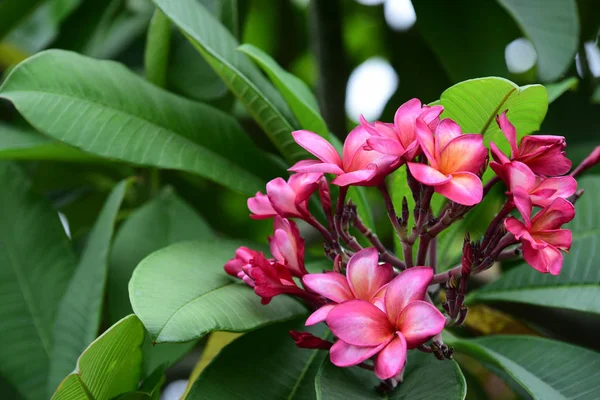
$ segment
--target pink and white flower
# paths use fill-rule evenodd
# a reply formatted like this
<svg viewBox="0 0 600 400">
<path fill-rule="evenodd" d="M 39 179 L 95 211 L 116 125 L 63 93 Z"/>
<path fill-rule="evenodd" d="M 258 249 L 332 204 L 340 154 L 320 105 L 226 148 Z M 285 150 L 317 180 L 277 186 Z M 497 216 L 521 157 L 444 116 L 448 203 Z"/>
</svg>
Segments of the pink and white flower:
<svg viewBox="0 0 600 400">
<path fill-rule="evenodd" d="M 303 285 L 312 291 L 321 295 L 334 303 L 341 303 L 345 301 L 357 299 L 368 301 L 382 307 L 386 284 L 390 282 L 394 275 L 392 266 L 386 263 L 378 264 L 379 255 L 375 248 L 367 248 L 358 252 L 350 258 L 345 276 L 337 272 L 329 272 L 318 274 L 308 274 L 303 277 Z M 306 321 L 306 326 L 316 324 L 325 320 L 329 312 L 336 304 L 327 304 L 316 310 Z"/>
<path fill-rule="evenodd" d="M 381 380 L 397 376 L 404 369 L 408 349 L 414 349 L 442 331 L 445 325 L 445 318 L 434 306 L 427 302 L 423 301 L 427 288 L 433 277 L 433 271 L 427 267 L 414 267 L 404 271 L 390 282 L 385 293 L 383 310 L 365 300 L 352 300 L 344 302 L 331 309 L 326 318 L 327 325 L 338 339 L 330 349 L 330 358 L 333 364 L 342 367 L 347 367 L 359 364 L 375 355 L 375 373 Z"/>
<path fill-rule="evenodd" d="M 477 174 L 486 162 L 488 154 L 487 150 L 483 145 L 483 136 L 478 134 L 463 134 L 458 124 L 449 119 L 442 120 L 435 130 L 435 136 L 425 121 L 419 118 L 416 123 L 417 139 L 430 165 L 412 162 L 407 163 L 411 173 L 417 181 L 428 186 L 432 186 L 436 192 L 459 204 L 470 206 L 477 204 L 482 200 L 483 192 L 482 182 Z"/>
<path fill-rule="evenodd" d="M 420 151 L 416 133 L 416 118 L 420 118 L 434 131 L 440 121 L 439 117 L 443 110 L 443 106 L 423 106 L 419 99 L 413 98 L 399 107 L 395 115 L 393 124 L 379 122 L 369 123 L 362 115 L 360 118 L 361 125 L 372 135 L 367 141 L 368 146 L 375 151 L 383 154 L 392 155 L 403 159 L 403 161 L 412 161 Z"/>
<path fill-rule="evenodd" d="M 570 248 L 572 241 L 571 231 L 566 229 L 560 229 L 562 225 L 572 220 L 575 213 L 573 205 L 568 201 L 562 198 L 557 198 L 547 207 L 543 209 L 532 218 L 526 215 L 524 223 L 511 216 L 505 220 L 505 226 L 522 244 L 524 258 L 527 263 L 540 272 L 558 275 L 562 269 L 563 259 L 562 251 L 567 252 Z"/>
<path fill-rule="evenodd" d="M 306 150 L 318 158 L 318 160 L 301 160 L 289 169 L 290 171 L 306 173 L 330 173 L 338 176 L 331 183 L 341 186 L 355 185 L 362 186 L 376 186 L 381 184 L 387 176 L 401 164 L 397 157 L 383 154 L 365 149 L 367 140 L 370 136 L 366 129 L 359 125 L 350 132 L 344 143 L 341 158 L 333 146 L 319 135 L 305 130 L 292 132 L 295 141 Z"/>
</svg>

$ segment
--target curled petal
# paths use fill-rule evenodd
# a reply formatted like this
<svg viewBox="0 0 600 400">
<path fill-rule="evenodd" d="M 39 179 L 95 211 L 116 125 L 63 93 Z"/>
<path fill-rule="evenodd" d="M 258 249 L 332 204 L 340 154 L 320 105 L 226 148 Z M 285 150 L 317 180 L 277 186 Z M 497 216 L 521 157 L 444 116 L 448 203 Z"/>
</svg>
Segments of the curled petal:
<svg viewBox="0 0 600 400">
<path fill-rule="evenodd" d="M 500 116 L 496 116 L 496 121 L 504 135 L 510 144 L 512 153 L 512 157 L 517 157 L 518 155 L 517 136 L 515 127 L 512 124 L 507 117 L 508 110 L 505 110 Z"/>
<path fill-rule="evenodd" d="M 267 195 L 257 192 L 255 197 L 249 198 L 247 201 L 247 205 L 249 209 L 252 213 L 250 218 L 257 219 L 265 219 L 273 217 L 278 215 L 272 206 L 269 200 Z"/>
<path fill-rule="evenodd" d="M 379 265 L 379 256 L 378 251 L 374 248 L 367 248 L 358 252 L 350 258 L 347 268 L 347 279 L 354 296 L 358 299 L 369 301 L 373 298 L 378 291 L 393 278 L 393 270 L 390 264 L 385 264 Z"/>
<path fill-rule="evenodd" d="M 532 219 L 532 230 L 536 231 L 549 230 L 560 228 L 564 224 L 572 220 L 575 214 L 574 206 L 568 201 L 562 198 L 557 198 L 552 203 L 537 214 Z"/>
<path fill-rule="evenodd" d="M 416 134 L 417 140 L 427 159 L 431 165 L 434 169 L 438 169 L 438 165 L 437 161 L 435 157 L 435 145 L 433 135 L 429 127 L 422 119 L 418 118 L 416 122 Z"/>
<path fill-rule="evenodd" d="M 397 336 L 380 351 L 377 355 L 374 363 L 375 369 L 375 373 L 378 378 L 383 380 L 395 377 L 400 373 L 406 364 L 407 348 L 407 342 L 401 333 L 397 332 Z"/>
<path fill-rule="evenodd" d="M 407 164 L 410 171 L 417 181 L 429 186 L 437 186 L 442 185 L 450 181 L 453 177 L 448 176 L 429 166 L 424 164 L 408 162 Z"/>
<path fill-rule="evenodd" d="M 524 242 L 522 247 L 524 260 L 535 269 L 543 273 L 549 273 L 553 275 L 558 275 L 562 268 L 563 260 L 563 256 L 559 250 L 552 246 L 547 246 L 540 249 L 535 249 L 529 242 Z"/>
<path fill-rule="evenodd" d="M 512 233 L 518 241 L 519 240 L 524 239 L 528 240 L 532 240 L 528 230 L 526 226 L 520 221 L 513 217 L 509 217 L 503 222 L 508 232 Z"/>
<path fill-rule="evenodd" d="M 364 169 L 342 174 L 335 178 L 331 183 L 340 186 L 347 186 L 352 185 L 367 186 L 372 184 L 372 180 L 377 174 L 377 169 Z"/>
<path fill-rule="evenodd" d="M 288 182 L 289 186 L 293 189 L 296 194 L 296 198 L 295 201 L 297 205 L 307 200 L 317 189 L 319 185 L 318 183 L 324 173 L 301 173 L 299 174 L 294 174 L 289 178 Z"/>
<path fill-rule="evenodd" d="M 409 303 L 419 300 L 423 300 L 428 286 L 433 278 L 433 270 L 428 267 L 413 267 L 402 272 L 388 284 L 385 294 L 385 306 L 388 317 L 392 324 L 397 325 L 402 311 Z"/>
<path fill-rule="evenodd" d="M 318 158 L 324 163 L 329 163 L 341 166 L 341 159 L 335 148 L 326 140 L 317 134 L 306 130 L 301 130 L 292 132 L 292 135 L 295 141 L 306 150 Z"/>
<path fill-rule="evenodd" d="M 329 313 L 326 319 L 327 324 L 334 335 L 347 343 L 359 346 L 376 346 L 391 339 L 394 331 L 385 313 L 373 305 L 368 302 L 360 300 L 350 300 L 334 307 Z"/>
<path fill-rule="evenodd" d="M 339 367 L 347 367 L 356 365 L 370 358 L 386 346 L 389 340 L 384 342 L 377 346 L 363 347 L 355 346 L 347 343 L 338 339 L 330 349 L 330 359 L 333 364 Z"/>
<path fill-rule="evenodd" d="M 417 98 L 413 98 L 399 107 L 396 112 L 394 118 L 394 124 L 400 136 L 409 136 L 413 134 L 415 126 L 415 120 L 423 113 L 421 101 Z M 433 115 L 428 114 L 427 116 L 430 121 L 426 121 L 427 124 L 435 118 L 429 118 Z"/>
<path fill-rule="evenodd" d="M 337 175 L 344 173 L 344 171 L 336 164 L 328 163 L 324 163 L 318 160 L 301 160 L 288 169 L 288 171 L 300 173 L 329 173 Z"/>
<path fill-rule="evenodd" d="M 467 206 L 472 206 L 481 202 L 483 195 L 483 186 L 479 177 L 473 173 L 467 172 L 452 174 L 452 179 L 443 185 L 435 186 L 435 191 L 440 194 L 457 203 Z"/>
<path fill-rule="evenodd" d="M 310 326 L 325 321 L 330 310 L 334 307 L 335 307 L 335 304 L 328 304 L 330 305 L 325 305 L 319 308 L 311 314 L 305 323 L 306 326 Z"/>
<path fill-rule="evenodd" d="M 570 249 L 572 242 L 572 232 L 567 229 L 555 229 L 557 230 L 538 231 L 534 233 L 534 238 L 538 241 L 542 241 L 552 246 L 562 250 L 567 251 Z"/>
<path fill-rule="evenodd" d="M 532 203 L 531 198 L 528 192 L 524 188 L 520 187 L 516 187 L 512 193 L 512 199 L 516 207 L 519 211 L 524 221 L 526 226 L 530 226 L 531 222 L 530 217 L 532 210 Z"/>
<path fill-rule="evenodd" d="M 337 303 L 338 303 L 355 298 L 348 284 L 347 279 L 344 275 L 336 272 L 325 272 L 327 273 L 315 274 L 308 274 L 303 276 L 302 281 L 305 287 Z"/>
<path fill-rule="evenodd" d="M 384 154 L 399 156 L 401 156 L 405 151 L 404 147 L 396 140 L 384 137 L 376 136 L 377 137 L 372 137 L 367 140 L 368 146 L 374 151 Z"/>
<path fill-rule="evenodd" d="M 439 117 L 443 111 L 445 107 L 441 106 L 423 106 L 423 110 L 419 117 L 426 123 L 430 126 L 431 129 L 436 129 L 439 124 Z"/>
<path fill-rule="evenodd" d="M 402 312 L 400 316 L 398 329 L 405 338 L 408 349 L 413 349 L 424 343 L 443 330 L 446 322 L 445 317 L 432 304 L 418 300 L 410 303 Z"/>
<path fill-rule="evenodd" d="M 535 188 L 531 194 L 531 199 L 534 204 L 541 207 L 547 207 L 557 198 L 568 198 L 576 192 L 577 188 L 577 182 L 572 176 L 564 176 L 562 177 L 554 177 L 545 179 L 537 186 Z"/>
</svg>

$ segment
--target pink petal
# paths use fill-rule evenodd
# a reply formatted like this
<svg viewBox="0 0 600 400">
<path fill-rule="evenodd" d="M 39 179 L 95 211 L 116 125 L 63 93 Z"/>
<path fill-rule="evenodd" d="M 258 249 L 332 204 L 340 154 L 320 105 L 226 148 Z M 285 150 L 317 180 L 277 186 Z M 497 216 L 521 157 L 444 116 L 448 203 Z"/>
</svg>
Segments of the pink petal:
<svg viewBox="0 0 600 400">
<path fill-rule="evenodd" d="M 530 239 L 531 238 L 528 231 L 527 227 L 520 221 L 513 217 L 509 217 L 503 222 L 508 232 L 512 233 L 516 239 L 520 240 L 520 239 L 525 237 Z"/>
<path fill-rule="evenodd" d="M 367 142 L 368 146 L 374 151 L 384 154 L 399 156 L 404 155 L 405 150 L 400 143 L 396 140 L 384 137 L 376 136 L 368 139 Z"/>
<path fill-rule="evenodd" d="M 385 295 L 385 305 L 388 318 L 395 326 L 399 320 L 402 310 L 410 303 L 414 301 L 421 300 L 425 297 L 426 291 L 433 277 L 433 270 L 428 267 L 413 267 L 402 272 L 388 284 Z"/>
<path fill-rule="evenodd" d="M 300 173 L 329 173 L 337 175 L 344 173 L 344 172 L 338 165 L 330 163 L 324 163 L 318 160 L 301 160 L 288 169 L 288 171 Z"/>
<path fill-rule="evenodd" d="M 563 259 L 562 253 L 551 245 L 541 249 L 535 249 L 526 241 L 523 245 L 523 256 L 526 262 L 535 269 L 543 273 L 547 273 L 549 272 L 553 275 L 558 275 L 562 269 Z"/>
<path fill-rule="evenodd" d="M 383 380 L 395 377 L 400 373 L 406 364 L 407 348 L 407 344 L 405 339 L 402 334 L 397 332 L 395 338 L 383 349 L 379 352 L 375 359 L 374 365 L 375 367 L 375 373 L 378 378 Z"/>
<path fill-rule="evenodd" d="M 462 131 L 460 127 L 457 123 L 450 119 L 448 118 L 442 120 L 435 130 L 435 152 L 436 158 L 439 158 L 442 150 L 454 139 L 462 136 Z"/>
<path fill-rule="evenodd" d="M 406 340 L 408 349 L 413 349 L 424 343 L 437 334 L 441 332 L 444 328 L 446 321 L 445 317 L 431 304 L 424 301 L 417 300 L 410 303 L 401 313 L 398 328 Z"/>
<path fill-rule="evenodd" d="M 382 343 L 390 340 L 394 331 L 385 313 L 370 303 L 362 300 L 350 300 L 336 306 L 330 311 L 326 319 L 327 324 L 334 335 L 347 343 L 359 346 L 377 346 Z"/>
<path fill-rule="evenodd" d="M 526 192 L 530 192 L 534 187 L 536 183 L 536 176 L 527 165 L 517 161 L 509 163 L 505 165 L 506 170 L 509 181 L 509 190 L 512 191 L 517 187 L 523 188 Z"/>
<path fill-rule="evenodd" d="M 510 160 L 499 148 L 498 148 L 494 142 L 490 142 L 490 147 L 493 159 L 499 163 L 501 164 L 505 164 L 511 161 Z"/>
<path fill-rule="evenodd" d="M 308 199 L 313 192 L 317 190 L 318 186 L 318 182 L 323 175 L 323 173 L 298 173 L 293 175 L 288 179 L 288 183 L 291 188 L 296 192 L 296 204 L 302 203 Z"/>
<path fill-rule="evenodd" d="M 557 198 L 552 203 L 537 214 L 532 219 L 532 230 L 538 231 L 555 229 L 559 228 L 564 224 L 572 220 L 575 214 L 574 206 L 568 201 L 562 198 Z"/>
<path fill-rule="evenodd" d="M 479 177 L 473 173 L 467 172 L 452 174 L 452 179 L 448 182 L 439 186 L 435 186 L 435 191 L 440 194 L 457 203 L 467 206 L 471 206 L 477 204 L 482 200 L 483 192 L 483 186 Z"/>
<path fill-rule="evenodd" d="M 367 248 L 358 252 L 349 259 L 346 273 L 349 285 L 355 296 L 358 299 L 369 301 L 373 298 L 380 288 L 389 282 L 393 277 L 393 270 L 390 264 L 379 265 L 379 256 L 378 251 L 374 248 Z"/>
<path fill-rule="evenodd" d="M 512 199 L 516 207 L 519 211 L 524 221 L 526 226 L 530 226 L 530 217 L 532 210 L 532 202 L 529 193 L 526 192 L 524 188 L 520 187 L 516 187 L 512 193 Z"/>
<path fill-rule="evenodd" d="M 432 127 L 432 123 L 434 123 L 436 119 L 438 119 L 445 107 L 441 106 L 423 106 L 423 110 L 419 117 L 433 129 L 438 126 Z"/>
<path fill-rule="evenodd" d="M 574 194 L 577 188 L 577 182 L 572 176 L 565 176 L 561 177 L 554 177 L 545 179 L 537 186 L 531 194 L 532 203 L 541 207 L 548 207 L 557 197 L 567 198 Z M 551 195 L 549 196 L 542 195 L 547 189 L 551 189 Z"/>
<path fill-rule="evenodd" d="M 451 140 L 445 147 L 441 149 L 438 161 L 440 171 L 446 174 L 451 174 L 461 172 L 466 172 L 477 173 L 485 163 L 488 155 L 488 151 L 483 144 L 483 136 L 479 134 L 464 134 Z"/>
<path fill-rule="evenodd" d="M 302 281 L 305 287 L 337 303 L 340 303 L 355 298 L 349 286 L 345 276 L 336 272 L 325 272 L 327 273 L 313 274 L 308 274 L 303 276 Z"/>
<path fill-rule="evenodd" d="M 335 164 L 341 166 L 341 160 L 335 148 L 327 141 L 319 135 L 309 131 L 303 130 L 292 132 L 292 136 L 297 143 L 309 152 L 325 163 Z"/>
<path fill-rule="evenodd" d="M 543 241 L 554 247 L 567 251 L 570 249 L 572 242 L 572 232 L 567 229 L 555 229 L 557 230 L 539 231 L 534 233 L 533 237 L 537 240 Z"/>
<path fill-rule="evenodd" d="M 418 118 L 416 122 L 416 134 L 418 142 L 426 157 L 433 168 L 437 169 L 438 165 L 437 161 L 435 157 L 435 146 L 434 141 L 433 134 L 428 126 L 422 119 Z"/>
<path fill-rule="evenodd" d="M 501 115 L 496 117 L 496 120 L 505 137 L 506 137 L 511 147 L 512 153 L 512 157 L 517 157 L 518 155 L 517 138 L 516 129 L 508 119 L 507 116 L 508 109 L 501 114 Z"/>
<path fill-rule="evenodd" d="M 342 169 L 347 172 L 350 172 L 358 169 L 362 166 L 366 166 L 370 161 L 372 159 L 378 156 L 379 154 L 364 150 L 365 145 L 367 144 L 367 140 L 372 137 L 364 127 L 360 125 L 358 125 L 349 133 L 344 142 L 342 153 Z M 367 162 L 362 162 L 354 159 L 358 157 L 360 159 L 367 157 Z"/>
<path fill-rule="evenodd" d="M 452 178 L 451 176 L 447 176 L 443 174 L 437 170 L 425 164 L 408 162 L 407 164 L 410 171 L 417 181 L 429 186 L 435 186 L 442 185 L 450 181 Z"/>
<path fill-rule="evenodd" d="M 276 178 L 267 183 L 266 190 L 267 188 L 267 195 L 272 206 L 278 214 L 286 216 L 301 216 L 296 206 L 296 193 L 283 178 Z"/>
<path fill-rule="evenodd" d="M 377 170 L 373 169 L 365 169 L 339 175 L 331 183 L 339 186 L 358 185 L 363 185 L 365 186 L 370 184 L 372 179 L 377 175 Z"/>
<path fill-rule="evenodd" d="M 347 367 L 356 365 L 370 358 L 386 346 L 389 340 L 384 342 L 377 346 L 367 347 L 361 347 L 352 345 L 338 339 L 330 349 L 330 359 L 333 364 L 339 367 Z"/>
<path fill-rule="evenodd" d="M 277 212 L 273 208 L 269 200 L 267 195 L 257 192 L 255 197 L 249 198 L 247 202 L 248 209 L 254 214 L 250 216 L 254 219 L 263 219 L 270 218 L 277 215 Z"/>
<path fill-rule="evenodd" d="M 305 323 L 306 326 L 310 326 L 325 321 L 329 312 L 332 308 L 336 306 L 335 304 L 328 304 L 330 305 L 325 305 L 319 308 L 311 314 Z"/>
<path fill-rule="evenodd" d="M 415 128 L 415 121 L 421 114 L 423 112 L 421 102 L 418 98 L 413 98 L 402 105 L 398 108 L 395 114 L 394 119 L 394 123 L 399 134 L 400 135 L 411 135 Z M 432 121 L 426 121 L 427 124 Z"/>
<path fill-rule="evenodd" d="M 274 233 L 274 236 L 271 241 L 271 253 L 276 260 L 282 264 L 287 266 L 293 276 L 301 276 L 305 275 L 304 266 L 299 264 L 298 249 L 294 240 L 290 237 L 288 233 L 281 229 L 277 229 Z"/>
</svg>

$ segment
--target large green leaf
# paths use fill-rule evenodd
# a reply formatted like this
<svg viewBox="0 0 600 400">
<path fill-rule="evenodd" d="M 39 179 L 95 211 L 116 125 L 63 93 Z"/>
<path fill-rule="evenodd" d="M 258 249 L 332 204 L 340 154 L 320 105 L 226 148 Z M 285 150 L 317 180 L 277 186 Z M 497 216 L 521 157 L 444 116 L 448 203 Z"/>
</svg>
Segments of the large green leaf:
<svg viewBox="0 0 600 400">
<path fill-rule="evenodd" d="M 144 337 L 143 325 L 135 315 L 130 315 L 115 324 L 88 346 L 77 361 L 77 365 L 74 371 L 64 379 L 52 397 L 53 400 L 79 400 L 84 399 L 107 400 L 112 399 L 119 395 L 136 390 L 141 376 L 142 352 L 140 348 Z"/>
<path fill-rule="evenodd" d="M 75 148 L 53 140 L 40 134 L 30 127 L 10 125 L 5 123 L 0 123 L 0 159 L 33 160 L 79 161 L 88 162 L 95 159 L 100 160 L 92 156 Z"/>
<path fill-rule="evenodd" d="M 376 392 L 375 388 L 380 382 L 375 376 L 373 372 L 356 367 L 348 368 L 340 368 L 335 366 L 327 359 L 322 365 L 315 382 L 318 399 L 327 400 L 365 400 L 369 399 L 412 400 L 464 400 L 467 391 L 465 379 L 455 361 L 449 360 L 439 361 L 431 354 L 426 354 L 415 350 L 408 353 L 408 362 L 404 374 L 404 380 L 390 395 L 382 396 Z"/>
<path fill-rule="evenodd" d="M 577 310 L 600 314 L 600 270 L 597 266 L 597 253 L 600 248 L 600 213 L 597 206 L 597 200 L 600 195 L 600 177 L 594 176 L 588 176 L 579 180 L 579 187 L 585 189 L 585 193 L 576 204 L 576 214 L 574 220 L 567 227 L 573 231 L 573 242 L 570 253 L 565 255 L 563 267 L 561 274 L 557 276 L 542 273 L 525 264 L 513 269 L 496 281 L 471 294 L 468 298 L 468 302 L 479 302 L 502 301 L 534 304 L 544 306 Z"/>
<path fill-rule="evenodd" d="M 203 219 L 170 188 L 165 188 L 157 197 L 134 212 L 129 216 L 117 233 L 110 255 L 108 283 L 108 312 L 110 321 L 115 322 L 132 312 L 128 294 L 128 284 L 135 267 L 147 256 L 153 252 L 167 246 L 178 242 L 192 240 L 205 240 L 213 237 L 212 230 Z"/>
<path fill-rule="evenodd" d="M 484 143 L 487 147 L 492 140 L 501 150 L 508 152 L 511 148 L 495 121 L 495 116 L 509 109 L 508 116 L 515 127 L 519 139 L 539 129 L 547 111 L 548 105 L 548 99 L 546 89 L 540 85 L 531 85 L 520 87 L 505 78 L 489 77 L 464 81 L 449 88 L 442 93 L 440 100 L 436 103 L 444 106 L 443 118 L 452 118 L 460 125 L 464 133 L 480 133 L 484 135 Z M 484 180 L 489 180 L 493 173 L 490 168 L 484 176 Z"/>
<path fill-rule="evenodd" d="M 244 44 L 238 49 L 253 59 L 267 74 L 275 86 L 280 92 L 284 98 L 299 122 L 302 128 L 317 133 L 325 138 L 329 137 L 327 125 L 319 113 L 319 109 L 317 101 L 313 94 L 305 83 L 279 66 L 275 60 L 266 53 L 254 46 L 248 44 Z"/>
<path fill-rule="evenodd" d="M 23 172 L 13 164 L 2 162 L 0 166 L 0 226 L 0 374 L 27 399 L 46 399 L 46 384 L 53 341 L 53 325 L 60 301 L 75 267 L 75 260 L 68 240 L 59 220 L 58 214 L 48 203 L 32 192 L 30 184 Z"/>
<path fill-rule="evenodd" d="M 264 177 L 270 177 L 275 173 L 273 163 L 255 147 L 235 120 L 217 109 L 180 98 L 154 86 L 115 62 L 94 60 L 74 53 L 51 49 L 30 58 L 17 66 L 0 88 L 0 96 L 10 100 L 24 117 L 38 130 L 54 138 L 98 155 L 144 165 L 185 170 L 205 177 L 239 192 L 253 194 L 264 186 Z"/>
<path fill-rule="evenodd" d="M 294 129 L 295 122 L 287 106 L 279 94 L 248 58 L 245 54 L 237 51 L 238 42 L 201 3 L 195 0 L 153 0 L 156 4 L 182 31 L 192 42 L 230 89 L 248 109 L 252 116 L 261 126 L 275 145 L 289 162 L 295 162 L 307 155 L 293 140 L 291 133 Z"/>
<path fill-rule="evenodd" d="M 297 348 L 289 334 L 289 330 L 308 331 L 316 335 L 322 334 L 323 328 L 305 327 L 303 319 L 278 324 L 255 331 L 243 336 L 224 348 L 202 372 L 191 388 L 186 398 L 207 400 L 212 399 L 234 398 L 247 400 L 278 399 L 316 399 L 314 378 L 324 357 L 327 353 L 323 351 Z"/>
<path fill-rule="evenodd" d="M 134 312 L 140 317 L 155 342 L 184 342 L 198 338 L 209 332 L 217 330 L 239 332 L 247 331 L 267 324 L 292 318 L 306 313 L 306 309 L 298 302 L 286 296 L 278 296 L 267 306 L 260 305 L 260 298 L 248 287 L 235 281 L 224 272 L 223 266 L 226 261 L 234 256 L 235 251 L 239 244 L 223 240 L 201 242 L 186 242 L 173 245 L 155 252 L 143 260 L 135 270 L 129 285 L 129 295 Z"/>
<path fill-rule="evenodd" d="M 101 314 L 107 276 L 109 251 L 114 229 L 115 221 L 125 195 L 129 181 L 122 181 L 111 192 L 89 235 L 79 263 L 71 280 L 62 298 L 56 317 L 54 329 L 54 344 L 52 352 L 48 385 L 51 393 L 64 377 L 72 371 L 79 355 L 97 336 L 101 320 Z"/>
<path fill-rule="evenodd" d="M 492 336 L 470 340 L 464 339 L 458 339 L 448 342 L 460 352 L 464 352 L 476 358 L 484 363 L 500 369 L 521 385 L 535 399 L 551 399 L 556 400 L 567 399 L 590 400 L 597 399 L 600 388 L 600 354 L 583 348 L 560 342 L 537 337 L 514 335 L 516 336 Z"/>
<path fill-rule="evenodd" d="M 156 9 L 149 26 L 146 44 L 144 61 L 145 67 L 145 71 L 147 80 L 160 87 L 165 87 L 167 75 L 167 69 L 169 56 L 171 33 L 171 24 L 169 19 L 158 9 Z"/>
<path fill-rule="evenodd" d="M 510 13 L 526 35 L 530 38 L 537 52 L 538 76 L 543 81 L 552 81 L 560 77 L 572 64 L 578 47 L 579 31 L 579 24 L 576 0 L 497 0 L 501 5 Z"/>
</svg>

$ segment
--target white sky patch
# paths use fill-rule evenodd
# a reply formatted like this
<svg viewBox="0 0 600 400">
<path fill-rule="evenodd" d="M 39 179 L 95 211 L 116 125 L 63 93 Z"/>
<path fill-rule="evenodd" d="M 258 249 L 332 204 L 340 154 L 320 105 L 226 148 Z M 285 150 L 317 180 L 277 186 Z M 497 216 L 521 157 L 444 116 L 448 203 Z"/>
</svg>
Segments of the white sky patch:
<svg viewBox="0 0 600 400">
<path fill-rule="evenodd" d="M 71 239 L 71 235 L 69 223 L 67 218 L 63 213 L 59 212 L 58 213 L 59 219 L 68 238 Z"/>
<path fill-rule="evenodd" d="M 393 29 L 399 31 L 405 31 L 411 28 L 415 24 L 417 17 L 413 6 L 411 0 L 386 0 L 384 6 L 384 13 L 387 24 Z"/>
<path fill-rule="evenodd" d="M 505 49 L 505 58 L 507 67 L 510 72 L 516 74 L 523 73 L 531 69 L 535 64 L 537 60 L 537 53 L 532 43 L 527 38 L 519 38 L 508 44 Z"/>
<path fill-rule="evenodd" d="M 378 57 L 374 57 L 369 59 L 357 67 L 351 74 L 347 84 L 346 113 L 353 121 L 358 121 L 360 115 L 363 114 L 367 120 L 374 120 L 380 117 L 387 102 L 397 89 L 399 80 L 397 74 L 389 63 L 383 59 Z"/>
<path fill-rule="evenodd" d="M 600 77 L 600 50 L 595 42 L 591 41 L 587 41 L 584 45 L 587 57 L 590 73 L 595 77 Z M 581 62 L 580 58 L 578 53 L 576 56 L 576 64 L 578 75 L 582 77 Z"/>
</svg>

